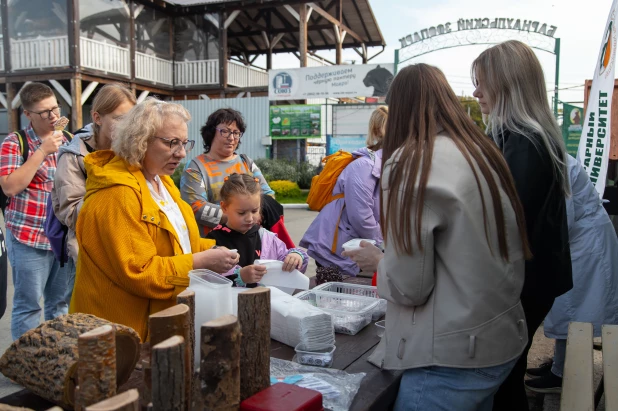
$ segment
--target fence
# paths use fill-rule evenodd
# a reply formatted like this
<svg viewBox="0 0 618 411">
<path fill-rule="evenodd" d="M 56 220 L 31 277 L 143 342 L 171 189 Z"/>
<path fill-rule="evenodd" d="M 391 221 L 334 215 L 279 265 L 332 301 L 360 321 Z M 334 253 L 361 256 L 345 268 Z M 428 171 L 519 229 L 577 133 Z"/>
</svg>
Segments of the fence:
<svg viewBox="0 0 618 411">
<path fill-rule="evenodd" d="M 193 61 L 175 62 L 175 86 L 187 86 L 198 85 L 215 84 L 219 83 L 219 60 L 202 60 L 198 61 Z"/>
<path fill-rule="evenodd" d="M 106 73 L 112 73 L 124 76 L 130 76 L 130 56 L 129 49 L 121 47 L 108 43 L 81 37 L 80 44 L 81 66 L 102 71 Z"/>
<path fill-rule="evenodd" d="M 156 84 L 158 83 L 173 86 L 173 61 L 162 59 L 155 56 L 145 54 L 140 52 L 136 52 L 136 59 L 135 64 L 136 76 L 137 78 L 150 81 Z"/>
<path fill-rule="evenodd" d="M 60 67 L 69 65 L 68 49 L 68 36 L 59 36 L 57 37 L 51 37 L 47 38 L 41 37 L 19 40 L 11 40 L 11 61 L 13 70 L 41 69 L 51 67 Z"/>
<path fill-rule="evenodd" d="M 234 86 L 243 87 L 268 86 L 268 74 L 266 71 L 260 70 L 232 61 L 228 61 L 228 84 Z"/>
</svg>

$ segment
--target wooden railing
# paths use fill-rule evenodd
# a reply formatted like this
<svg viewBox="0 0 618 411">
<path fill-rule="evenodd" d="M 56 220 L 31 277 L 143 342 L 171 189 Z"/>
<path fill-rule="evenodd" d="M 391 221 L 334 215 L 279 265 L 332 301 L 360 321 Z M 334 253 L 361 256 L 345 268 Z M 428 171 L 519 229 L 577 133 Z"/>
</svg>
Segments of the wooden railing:
<svg viewBox="0 0 618 411">
<path fill-rule="evenodd" d="M 84 67 L 99 70 L 108 73 L 118 74 L 124 76 L 130 76 L 130 55 L 129 48 L 124 48 L 108 43 L 80 37 L 80 47 L 81 65 Z"/>
<path fill-rule="evenodd" d="M 308 55 L 307 58 L 307 67 L 317 67 L 330 66 L 331 64 L 321 59 Z"/>
<path fill-rule="evenodd" d="M 136 52 L 135 65 L 135 72 L 136 78 L 149 81 L 156 83 L 172 86 L 173 84 L 173 61 L 162 59 L 155 56 L 145 54 L 140 52 Z"/>
<path fill-rule="evenodd" d="M 175 62 L 175 86 L 195 86 L 219 83 L 219 60 L 201 60 L 199 61 L 191 61 Z"/>
<path fill-rule="evenodd" d="M 260 70 L 232 61 L 228 61 L 228 84 L 237 87 L 245 87 L 268 86 L 268 74 L 266 71 Z"/>
<path fill-rule="evenodd" d="M 27 39 L 13 40 L 10 41 L 11 47 L 11 60 L 12 70 L 42 69 L 52 67 L 60 67 L 69 65 L 68 47 L 68 36 L 59 36 L 57 37 L 40 37 Z"/>
</svg>

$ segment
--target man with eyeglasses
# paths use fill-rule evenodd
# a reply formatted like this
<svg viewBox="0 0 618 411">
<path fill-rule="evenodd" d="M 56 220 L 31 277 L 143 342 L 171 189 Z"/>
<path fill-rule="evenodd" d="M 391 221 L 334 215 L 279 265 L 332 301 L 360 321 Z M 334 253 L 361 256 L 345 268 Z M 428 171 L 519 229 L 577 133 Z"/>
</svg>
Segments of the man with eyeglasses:
<svg viewBox="0 0 618 411">
<path fill-rule="evenodd" d="M 51 88 L 41 83 L 34 82 L 24 86 L 19 95 L 23 105 L 25 116 L 31 121 L 24 131 L 23 140 L 29 147 L 27 159 L 25 160 L 17 133 L 9 134 L 0 147 L 0 186 L 10 200 L 5 212 L 6 234 L 5 239 L 15 287 L 11 324 L 12 339 L 17 339 L 28 330 L 39 326 L 41 310 L 39 302 L 42 296 L 44 300 L 44 317 L 46 321 L 68 312 L 68 307 L 64 299 L 67 283 L 65 268 L 61 268 L 52 251 L 49 241 L 44 232 L 44 227 L 47 216 L 46 207 L 52 189 L 56 167 L 56 154 L 60 146 L 68 142 L 62 132 L 55 132 L 54 123 L 60 118 L 60 109 L 56 98 Z"/>
</svg>

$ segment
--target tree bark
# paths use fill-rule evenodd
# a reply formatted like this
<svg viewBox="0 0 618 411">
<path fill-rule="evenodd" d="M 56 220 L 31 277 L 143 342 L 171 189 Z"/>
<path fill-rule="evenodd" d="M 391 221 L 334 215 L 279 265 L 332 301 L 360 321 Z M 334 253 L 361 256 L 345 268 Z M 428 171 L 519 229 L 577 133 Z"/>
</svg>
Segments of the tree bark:
<svg viewBox="0 0 618 411">
<path fill-rule="evenodd" d="M 143 384 L 139 388 L 140 404 L 142 408 L 147 406 L 151 401 L 152 393 L 152 383 L 151 362 L 150 358 L 142 360 L 142 372 Z"/>
<path fill-rule="evenodd" d="M 238 294 L 238 318 L 242 334 L 240 349 L 241 397 L 242 401 L 270 386 L 270 289 L 263 287 L 259 287 Z"/>
<path fill-rule="evenodd" d="M 178 336 L 174 336 L 152 347 L 152 401 L 153 411 L 185 410 L 187 407 L 186 401 L 185 372 L 185 364 L 186 360 L 184 338 Z"/>
<path fill-rule="evenodd" d="M 139 395 L 137 389 L 132 389 L 127 391 L 93 405 L 86 408 L 86 411 L 140 411 L 139 402 Z"/>
<path fill-rule="evenodd" d="M 237 318 L 232 315 L 226 315 L 215 320 L 204 323 L 201 327 L 201 350 L 200 375 L 202 396 L 204 400 L 204 410 L 231 410 L 238 410 L 240 402 L 240 339 L 241 335 L 240 328 Z"/>
<path fill-rule="evenodd" d="M 181 336 L 186 344 L 183 344 L 185 358 L 184 365 L 184 371 L 182 376 L 184 381 L 183 386 L 185 390 L 184 398 L 187 399 L 191 397 L 191 356 L 193 351 L 190 350 L 190 346 L 186 342 L 190 341 L 191 335 L 195 330 L 191 326 L 190 318 L 191 314 L 189 306 L 183 304 L 179 304 L 154 314 L 149 317 L 149 330 L 151 347 L 160 343 L 174 336 Z M 154 360 L 151 360 L 151 367 L 153 366 Z M 183 410 L 186 410 L 187 401 Z"/>
<path fill-rule="evenodd" d="M 112 325 L 105 325 L 78 336 L 78 350 L 79 356 L 77 368 L 78 380 L 75 395 L 76 411 L 82 411 L 88 406 L 99 402 L 116 394 L 116 362 L 115 329 Z"/>
<path fill-rule="evenodd" d="M 41 397 L 66 408 L 74 408 L 75 383 L 77 379 L 78 341 L 79 335 L 105 325 L 113 325 L 108 321 L 88 314 L 76 313 L 61 316 L 43 323 L 38 327 L 27 332 L 12 344 L 0 359 L 0 370 L 6 377 L 15 381 Z M 129 378 L 139 357 L 139 335 L 131 328 L 116 323 L 116 381 L 118 386 L 124 384 Z"/>
<path fill-rule="evenodd" d="M 188 345 L 188 349 L 190 353 L 190 359 L 191 375 L 193 375 L 195 371 L 194 367 L 195 355 L 195 292 L 188 289 L 178 294 L 177 299 L 177 304 L 182 304 L 186 305 L 189 309 L 189 339 L 184 341 Z"/>
<path fill-rule="evenodd" d="M 192 394 L 190 399 L 189 408 L 192 411 L 204 411 L 204 403 L 201 391 L 200 375 L 199 370 L 193 373 L 192 384 Z"/>
</svg>

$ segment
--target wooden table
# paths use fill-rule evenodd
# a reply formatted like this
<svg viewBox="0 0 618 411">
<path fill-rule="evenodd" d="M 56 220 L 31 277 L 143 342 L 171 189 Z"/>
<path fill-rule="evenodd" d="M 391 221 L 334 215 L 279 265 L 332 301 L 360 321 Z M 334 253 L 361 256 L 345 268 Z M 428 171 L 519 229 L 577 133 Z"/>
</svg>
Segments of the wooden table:
<svg viewBox="0 0 618 411">
<path fill-rule="evenodd" d="M 380 340 L 377 336 L 375 326 L 371 323 L 354 336 L 336 333 L 336 348 L 332 368 L 352 373 L 366 372 L 350 409 L 354 411 L 375 411 L 388 409 L 390 405 L 394 403 L 398 390 L 402 372 L 381 370 L 369 363 L 367 359 Z M 53 404 L 25 389 L 0 399 L 0 403 L 43 411 L 52 408 Z M 271 340 L 271 357 L 291 361 L 295 353 L 293 348 L 273 340 Z M 133 373 L 129 381 L 120 388 L 119 393 L 132 388 L 138 388 L 142 380 L 142 371 L 137 369 Z M 349 277 L 345 282 L 365 285 L 370 283 L 370 279 L 357 277 Z"/>
</svg>

